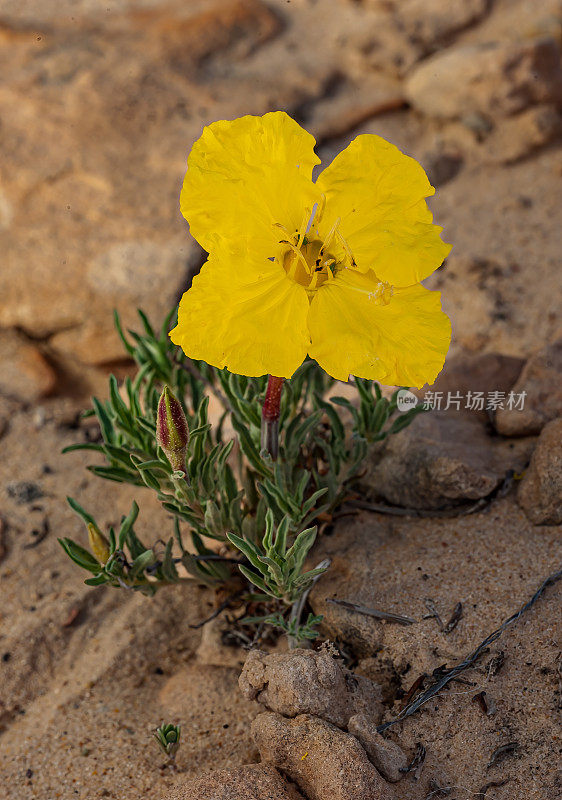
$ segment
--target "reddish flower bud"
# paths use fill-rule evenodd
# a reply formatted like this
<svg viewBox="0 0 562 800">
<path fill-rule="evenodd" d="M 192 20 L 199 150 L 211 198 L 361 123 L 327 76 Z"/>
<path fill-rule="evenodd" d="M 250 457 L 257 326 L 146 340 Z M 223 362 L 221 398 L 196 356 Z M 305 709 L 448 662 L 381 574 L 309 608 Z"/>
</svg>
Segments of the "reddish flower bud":
<svg viewBox="0 0 562 800">
<path fill-rule="evenodd" d="M 160 397 L 157 413 L 156 438 L 157 443 L 162 449 L 174 471 L 181 471 L 185 472 L 187 449 L 189 441 L 189 431 L 186 418 L 182 406 L 166 385 Z"/>
</svg>

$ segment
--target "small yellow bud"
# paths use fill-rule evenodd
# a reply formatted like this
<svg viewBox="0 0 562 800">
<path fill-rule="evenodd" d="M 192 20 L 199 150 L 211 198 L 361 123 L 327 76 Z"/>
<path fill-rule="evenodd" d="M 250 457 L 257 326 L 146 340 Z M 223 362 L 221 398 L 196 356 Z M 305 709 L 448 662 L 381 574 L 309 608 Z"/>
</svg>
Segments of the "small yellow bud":
<svg viewBox="0 0 562 800">
<path fill-rule="evenodd" d="M 88 525 L 88 530 L 90 549 L 95 557 L 102 565 L 106 564 L 110 556 L 109 543 L 107 539 L 94 524 L 90 523 Z"/>
</svg>

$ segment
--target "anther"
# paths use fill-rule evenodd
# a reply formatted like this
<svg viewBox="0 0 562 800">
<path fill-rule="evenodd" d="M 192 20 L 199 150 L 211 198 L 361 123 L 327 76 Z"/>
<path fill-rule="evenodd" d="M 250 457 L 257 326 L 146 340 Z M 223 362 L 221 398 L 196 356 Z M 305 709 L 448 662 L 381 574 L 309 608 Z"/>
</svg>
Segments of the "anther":
<svg viewBox="0 0 562 800">
<path fill-rule="evenodd" d="M 337 219 L 324 241 L 320 249 L 320 254 L 323 254 L 324 250 L 328 247 L 337 231 L 337 228 L 340 222 L 341 218 L 337 218 Z"/>
<path fill-rule="evenodd" d="M 351 250 L 348 244 L 342 235 L 339 231 L 335 231 L 335 234 L 339 240 L 343 247 L 347 255 L 350 260 L 351 266 L 356 268 L 357 266 Z"/>
</svg>

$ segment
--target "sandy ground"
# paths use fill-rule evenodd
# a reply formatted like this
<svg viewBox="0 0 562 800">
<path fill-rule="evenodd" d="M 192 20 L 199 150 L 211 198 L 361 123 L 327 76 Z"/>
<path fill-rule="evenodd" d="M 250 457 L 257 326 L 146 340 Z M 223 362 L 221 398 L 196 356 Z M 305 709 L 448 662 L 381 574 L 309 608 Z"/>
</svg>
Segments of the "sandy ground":
<svg viewBox="0 0 562 800">
<path fill-rule="evenodd" d="M 122 798 L 161 797 L 177 779 L 258 760 L 248 727 L 259 707 L 243 699 L 237 687 L 238 668 L 208 665 L 196 655 L 202 633 L 189 627 L 213 610 L 213 594 L 195 586 L 163 590 L 156 599 L 85 587 L 78 569 L 62 557 L 56 537 L 62 533 L 86 540 L 82 525 L 65 506 L 64 494 L 79 495 L 86 508 L 97 508 L 100 524 L 115 522 L 134 494 L 141 500 L 140 532 L 150 540 L 168 529 L 168 520 L 146 492 L 105 486 L 78 467 L 85 461 L 79 453 L 60 458 L 59 449 L 77 438 L 54 402 L 37 411 L 15 413 L 4 439 L 0 479 L 3 487 L 2 632 L 2 730 L 0 753 L 6 798 Z M 329 555 L 333 566 L 313 596 L 314 609 L 326 614 L 326 634 L 335 639 L 356 669 L 383 684 L 389 719 L 400 709 L 401 698 L 419 676 L 463 657 L 525 601 L 542 580 L 562 565 L 562 540 L 559 527 L 531 526 L 511 495 L 479 514 L 452 520 L 398 520 L 365 512 L 334 527 L 317 548 L 313 558 Z M 541 601 L 462 678 L 470 683 L 453 683 L 418 715 L 395 727 L 391 735 L 410 753 L 419 740 L 428 750 L 420 781 L 404 780 L 405 798 L 425 798 L 430 779 L 442 786 L 458 786 L 454 796 L 469 797 L 489 781 L 510 780 L 490 797 L 556 800 L 560 791 L 560 662 L 562 627 L 561 584 L 548 589 Z M 342 619 L 337 607 L 324 603 L 326 595 L 423 619 L 426 598 L 431 598 L 446 623 L 459 600 L 464 614 L 454 631 L 445 636 L 432 618 L 407 627 L 378 623 L 359 616 Z M 178 775 L 162 767 L 163 762 L 150 733 L 163 720 L 181 722 L 185 737 L 178 756 Z M 37 498 L 21 504 L 5 490 L 14 484 L 14 464 L 18 465 L 17 477 L 32 482 Z M 486 767 L 497 747 L 516 741 L 518 749 L 493 768 Z M 472 698 L 484 689 L 496 712 L 488 718 Z M 489 673 L 489 661 L 501 651 L 506 659 L 497 674 Z M 38 534 L 47 519 L 48 534 L 37 544 Z M 225 664 L 232 657 L 226 647 Z"/>
</svg>

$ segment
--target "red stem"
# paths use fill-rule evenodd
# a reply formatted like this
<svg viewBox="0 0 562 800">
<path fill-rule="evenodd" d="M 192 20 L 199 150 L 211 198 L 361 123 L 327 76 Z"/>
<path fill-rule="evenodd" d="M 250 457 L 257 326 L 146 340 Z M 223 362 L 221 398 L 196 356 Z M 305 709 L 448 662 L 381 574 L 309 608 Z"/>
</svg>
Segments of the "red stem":
<svg viewBox="0 0 562 800">
<path fill-rule="evenodd" d="M 282 393 L 284 378 L 282 378 L 270 375 L 268 381 L 266 392 L 262 409 L 261 442 L 261 448 L 270 454 L 272 459 L 276 461 L 278 454 L 278 437 L 281 395 Z"/>
</svg>

